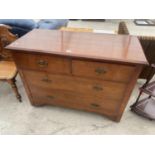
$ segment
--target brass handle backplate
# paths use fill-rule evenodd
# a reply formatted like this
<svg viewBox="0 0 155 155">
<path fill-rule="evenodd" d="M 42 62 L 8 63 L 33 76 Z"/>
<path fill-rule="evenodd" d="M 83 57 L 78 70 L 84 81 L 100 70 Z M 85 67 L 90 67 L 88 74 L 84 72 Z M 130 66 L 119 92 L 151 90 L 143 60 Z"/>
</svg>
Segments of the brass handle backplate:
<svg viewBox="0 0 155 155">
<path fill-rule="evenodd" d="M 100 75 L 100 74 L 104 74 L 108 71 L 104 68 L 97 68 L 96 67 L 95 72 Z"/>
<path fill-rule="evenodd" d="M 93 86 L 93 89 L 97 91 L 102 91 L 104 89 L 100 86 L 96 85 L 97 86 Z"/>
<path fill-rule="evenodd" d="M 36 63 L 40 66 L 38 67 L 47 67 L 48 66 L 48 62 L 44 60 L 40 60 Z"/>
<path fill-rule="evenodd" d="M 95 103 L 91 103 L 92 108 L 93 107 L 97 107 L 96 108 L 100 106 L 99 104 Z"/>
</svg>

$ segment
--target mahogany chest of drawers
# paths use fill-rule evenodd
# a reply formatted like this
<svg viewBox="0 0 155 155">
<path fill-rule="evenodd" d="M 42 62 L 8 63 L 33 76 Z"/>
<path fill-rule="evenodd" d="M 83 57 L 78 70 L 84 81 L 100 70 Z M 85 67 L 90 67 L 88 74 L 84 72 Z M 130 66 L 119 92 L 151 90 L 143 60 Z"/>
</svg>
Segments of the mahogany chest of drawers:
<svg viewBox="0 0 155 155">
<path fill-rule="evenodd" d="M 66 32 L 54 30 L 34 30 L 14 42 L 7 47 L 12 53 L 29 98 L 32 105 L 36 105 L 36 106 L 49 104 L 50 105 L 61 106 L 94 112 L 102 114 L 116 121 L 119 121 L 122 115 L 135 84 L 143 66 L 147 64 L 143 51 L 137 38 L 130 36 L 87 33 L 73 32 Z"/>
</svg>

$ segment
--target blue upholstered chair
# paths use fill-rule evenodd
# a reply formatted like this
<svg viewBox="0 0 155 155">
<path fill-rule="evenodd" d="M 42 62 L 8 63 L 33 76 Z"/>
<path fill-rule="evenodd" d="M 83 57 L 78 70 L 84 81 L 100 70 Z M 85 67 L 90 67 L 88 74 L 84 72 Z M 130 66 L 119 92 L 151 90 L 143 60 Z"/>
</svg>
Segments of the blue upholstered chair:
<svg viewBox="0 0 155 155">
<path fill-rule="evenodd" d="M 68 20 L 64 19 L 43 19 L 39 21 L 38 24 L 38 28 L 41 29 L 58 29 L 63 26 L 67 26 L 68 22 Z"/>
<path fill-rule="evenodd" d="M 68 22 L 68 20 L 66 19 L 43 19 L 38 22 L 33 21 L 35 20 L 29 19 L 0 19 L 0 24 L 3 24 L 11 26 L 13 28 L 10 30 L 13 34 L 17 34 L 19 38 L 25 34 L 35 28 L 42 29 L 58 29 L 63 26 L 66 26 Z"/>
</svg>

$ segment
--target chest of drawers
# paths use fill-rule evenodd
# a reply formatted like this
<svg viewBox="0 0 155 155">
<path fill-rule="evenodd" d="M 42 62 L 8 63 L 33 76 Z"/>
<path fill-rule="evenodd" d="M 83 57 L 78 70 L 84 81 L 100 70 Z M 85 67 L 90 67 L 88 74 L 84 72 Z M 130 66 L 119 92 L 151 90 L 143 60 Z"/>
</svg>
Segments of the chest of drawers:
<svg viewBox="0 0 155 155">
<path fill-rule="evenodd" d="M 122 115 L 132 91 L 143 66 L 147 63 L 141 47 L 136 37 L 126 36 L 105 35 L 101 34 L 68 32 L 45 30 L 34 30 L 29 33 L 8 46 L 7 49 L 11 50 L 12 53 L 26 90 L 31 103 L 36 106 L 49 104 L 50 105 L 61 106 L 94 112 L 102 114 L 110 118 L 115 121 L 119 121 Z"/>
</svg>

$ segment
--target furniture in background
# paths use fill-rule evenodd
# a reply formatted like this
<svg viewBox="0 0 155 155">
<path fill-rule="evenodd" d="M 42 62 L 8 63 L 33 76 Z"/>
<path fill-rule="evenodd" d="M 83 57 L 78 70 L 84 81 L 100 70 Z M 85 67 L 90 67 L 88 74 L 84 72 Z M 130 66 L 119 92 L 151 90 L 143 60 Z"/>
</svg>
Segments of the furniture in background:
<svg viewBox="0 0 155 155">
<path fill-rule="evenodd" d="M 17 73 L 17 69 L 15 64 L 13 60 L 12 61 L 12 56 L 10 52 L 8 50 L 4 49 L 4 47 L 17 39 L 17 36 L 14 35 L 10 33 L 8 29 L 12 29 L 10 27 L 6 26 L 2 25 L 4 26 L 0 26 L 0 81 L 5 81 L 9 83 L 14 91 L 17 98 L 21 103 L 21 96 L 18 91 L 16 84 L 16 78 L 15 80 Z"/>
<path fill-rule="evenodd" d="M 104 19 L 68 19 L 72 21 L 72 20 L 75 21 L 77 20 L 88 21 L 100 22 L 104 22 L 106 20 Z"/>
<path fill-rule="evenodd" d="M 145 36 L 138 36 L 139 39 L 143 48 L 145 54 L 148 61 L 150 65 L 154 63 L 155 63 L 155 37 L 147 36 L 143 37 Z M 148 79 L 147 78 L 151 70 L 151 76 L 152 78 L 155 73 L 155 68 L 153 68 L 153 71 L 150 66 L 144 66 L 144 70 L 143 68 L 141 75 L 140 73 L 140 78 Z"/>
<path fill-rule="evenodd" d="M 94 32 L 103 33 L 118 34 L 124 34 L 129 35 L 129 32 L 126 25 L 124 21 L 120 22 L 118 26 L 118 30 L 110 30 L 112 31 L 108 30 L 94 30 L 91 28 L 86 28 L 72 27 L 62 27 L 61 30 L 66 31 L 71 31 L 75 32 L 73 31 L 78 32 Z"/>
<path fill-rule="evenodd" d="M 8 25 L 12 27 L 11 32 L 12 33 L 16 35 L 18 35 L 18 37 L 20 37 L 24 35 L 33 29 L 58 29 L 62 27 L 67 26 L 68 20 L 66 19 L 44 19 L 37 21 L 30 19 L 0 19 L 0 24 L 3 24 Z"/>
<path fill-rule="evenodd" d="M 137 37 L 127 36 L 90 33 L 44 30 L 35 29 L 8 46 L 7 49 L 11 50 L 18 69 L 22 79 L 31 103 L 36 106 L 49 104 L 50 105 L 56 105 L 99 113 L 108 117 L 115 121 L 119 121 L 127 104 L 128 100 L 135 85 L 138 77 L 144 64 L 148 64 Z"/>
<path fill-rule="evenodd" d="M 59 30 L 64 31 L 77 32 L 93 32 L 93 29 L 89 28 L 81 28 L 67 27 L 63 27 Z"/>
<path fill-rule="evenodd" d="M 150 67 L 151 69 L 149 74 L 145 83 L 140 89 L 140 91 L 136 101 L 131 107 L 131 110 L 137 114 L 144 117 L 149 119 L 151 120 L 155 120 L 155 100 L 152 98 L 155 97 L 155 81 L 151 81 L 152 76 L 152 72 L 155 67 L 155 66 L 153 63 Z M 148 96 L 140 100 L 140 98 L 143 94 L 147 94 Z"/>
<path fill-rule="evenodd" d="M 59 30 L 65 31 L 76 32 L 86 32 L 99 33 L 112 34 L 117 34 L 117 32 L 116 31 L 102 30 L 97 30 L 89 28 L 83 28 L 69 27 L 63 27 Z"/>
<path fill-rule="evenodd" d="M 118 34 L 124 34 L 122 35 L 126 34 L 124 35 L 129 35 L 129 32 L 125 23 L 126 22 L 120 22 L 118 28 Z"/>
<path fill-rule="evenodd" d="M 84 21 L 88 21 L 101 22 L 105 22 L 105 19 L 81 19 Z"/>
<path fill-rule="evenodd" d="M 140 36 L 138 37 L 140 41 L 146 56 L 150 64 L 149 66 L 145 66 L 140 75 L 140 78 L 145 78 L 146 80 L 146 81 L 142 87 L 141 86 L 140 91 L 136 101 L 131 107 L 131 110 L 139 115 L 143 116 L 144 117 L 151 119 L 149 120 L 155 119 L 155 100 L 151 97 L 155 97 L 155 81 L 150 82 L 155 72 L 155 65 L 152 64 L 155 60 L 153 60 L 155 57 L 155 37 L 144 37 Z M 120 34 L 129 34 L 128 28 L 127 27 L 125 23 L 126 22 L 122 22 L 118 25 L 120 25 Z M 149 96 L 145 98 L 140 100 L 140 98 L 143 94 L 147 94 Z"/>
<path fill-rule="evenodd" d="M 133 35 L 138 37 L 144 51 L 146 57 L 150 65 L 155 63 L 155 26 L 138 26 L 133 23 L 135 22 L 126 22 L 126 25 L 124 22 L 123 26 L 124 24 L 123 28 L 124 34 L 128 34 Z M 149 75 L 151 69 L 151 74 L 152 74 L 151 76 L 152 78 L 155 72 L 155 68 L 152 70 L 150 66 L 146 65 L 142 71 L 139 78 L 147 79 L 147 78 Z"/>
<path fill-rule="evenodd" d="M 89 32 L 100 33 L 115 34 L 121 34 L 125 35 L 123 34 L 129 35 L 129 32 L 125 23 L 126 22 L 120 22 L 118 26 L 118 30 L 117 31 L 113 30 L 114 31 L 110 30 L 112 31 L 108 30 L 95 30 L 91 28 L 86 28 L 72 27 L 63 27 L 59 30 L 65 31 L 76 32 Z"/>
<path fill-rule="evenodd" d="M 106 30 L 95 30 L 91 28 L 86 28 L 72 27 L 63 27 L 59 30 L 65 31 L 76 32 L 91 32 L 98 33 L 113 34 L 125 34 L 129 35 L 128 29 L 127 28 L 125 22 L 120 22 L 118 28 L 118 30 L 117 31 L 113 30 L 114 31 Z"/>
</svg>

